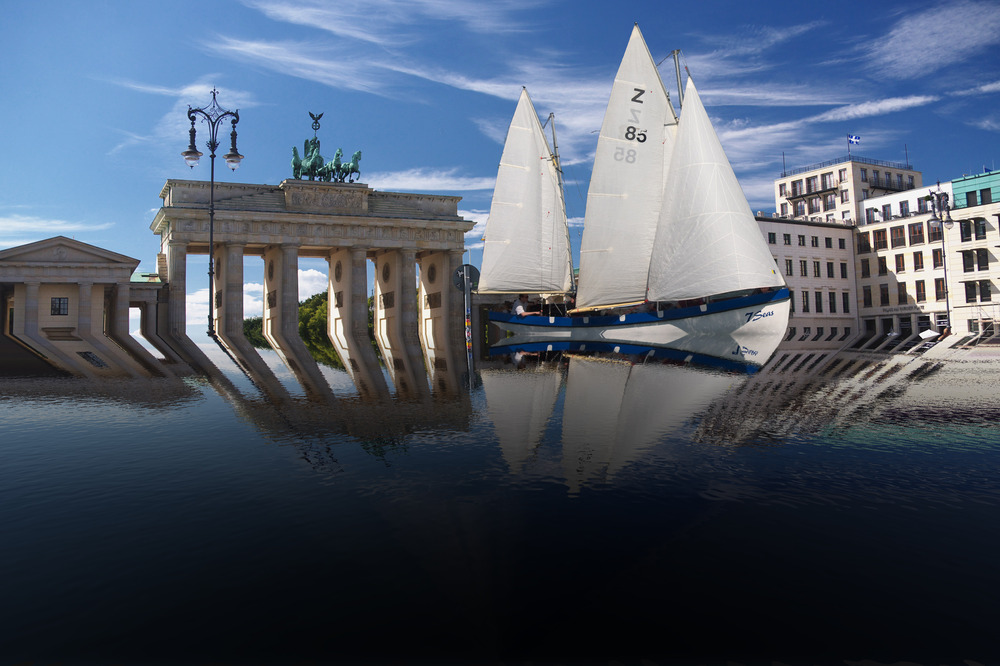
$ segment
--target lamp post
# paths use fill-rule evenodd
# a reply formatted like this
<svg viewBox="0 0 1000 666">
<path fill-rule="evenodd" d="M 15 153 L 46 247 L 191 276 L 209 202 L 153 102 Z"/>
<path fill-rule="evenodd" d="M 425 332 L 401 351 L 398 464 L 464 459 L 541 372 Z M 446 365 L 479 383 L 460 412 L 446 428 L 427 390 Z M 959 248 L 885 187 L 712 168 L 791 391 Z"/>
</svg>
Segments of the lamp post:
<svg viewBox="0 0 1000 666">
<path fill-rule="evenodd" d="M 239 112 L 225 110 L 217 102 L 217 90 L 213 88 L 211 103 L 205 107 L 195 108 L 189 107 L 187 114 L 191 123 L 189 148 L 181 154 L 188 166 L 193 168 L 198 162 L 203 153 L 197 151 L 195 121 L 200 117 L 207 122 L 209 129 L 209 140 L 205 143 L 210 151 L 210 165 L 209 248 L 209 263 L 208 267 L 209 289 L 208 335 L 215 339 L 214 314 L 214 163 L 218 146 L 218 129 L 224 118 L 231 118 L 231 150 L 224 157 L 228 166 L 235 172 L 244 156 L 238 153 L 236 145 L 237 137 L 236 126 L 239 121 Z"/>
<path fill-rule="evenodd" d="M 938 224 L 941 231 L 942 265 L 944 276 L 944 290 L 946 305 L 946 329 L 949 333 L 951 326 L 950 317 L 950 310 L 949 289 L 947 273 L 947 264 L 945 244 L 945 229 L 951 229 L 954 224 L 950 214 L 949 197 L 947 193 L 940 190 L 939 184 L 936 192 L 929 192 L 928 196 L 932 209 L 932 217 L 927 221 L 931 224 Z"/>
</svg>

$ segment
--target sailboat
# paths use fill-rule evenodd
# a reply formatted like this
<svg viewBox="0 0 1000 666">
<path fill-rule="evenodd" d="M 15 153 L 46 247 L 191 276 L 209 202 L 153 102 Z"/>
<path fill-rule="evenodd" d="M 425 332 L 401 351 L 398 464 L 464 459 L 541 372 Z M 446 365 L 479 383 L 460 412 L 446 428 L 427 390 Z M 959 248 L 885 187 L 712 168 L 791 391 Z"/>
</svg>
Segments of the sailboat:
<svg viewBox="0 0 1000 666">
<path fill-rule="evenodd" d="M 676 115 L 645 42 L 636 24 L 615 80 L 598 142 L 588 197 L 581 251 L 580 273 L 574 317 L 520 316 L 491 311 L 489 319 L 508 334 L 495 345 L 516 345 L 536 341 L 614 342 L 662 346 L 694 334 L 773 334 L 786 330 L 790 304 L 788 292 L 689 75 L 682 99 L 679 119 Z"/>
<path fill-rule="evenodd" d="M 526 89 L 522 89 L 518 103 L 506 137 L 485 234 L 484 254 L 478 288 L 480 294 L 565 294 L 573 291 L 573 267 L 564 198 L 557 156 L 550 148 L 542 126 Z"/>
</svg>

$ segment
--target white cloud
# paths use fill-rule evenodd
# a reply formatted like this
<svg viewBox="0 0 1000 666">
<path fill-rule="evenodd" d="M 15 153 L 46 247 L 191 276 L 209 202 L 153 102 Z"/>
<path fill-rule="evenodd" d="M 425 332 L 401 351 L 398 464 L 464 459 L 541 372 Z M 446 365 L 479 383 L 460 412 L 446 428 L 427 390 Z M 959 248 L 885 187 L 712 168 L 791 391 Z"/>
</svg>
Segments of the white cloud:
<svg viewBox="0 0 1000 666">
<path fill-rule="evenodd" d="M 915 95 L 906 97 L 890 98 L 842 106 L 812 117 L 806 120 L 820 122 L 834 122 L 882 115 L 933 103 L 939 100 L 939 97 L 931 95 Z"/>
<path fill-rule="evenodd" d="M 208 288 L 203 288 L 187 294 L 186 299 L 186 326 L 207 325 L 208 309 Z M 318 270 L 312 269 L 300 270 L 298 272 L 299 298 L 300 302 L 315 294 L 326 291 L 328 278 L 326 274 Z M 261 316 L 263 312 L 263 296 L 264 286 L 260 283 L 251 282 L 243 285 L 243 298 L 244 318 Z"/>
<path fill-rule="evenodd" d="M 327 274 L 315 269 L 302 270 L 298 270 L 299 298 L 300 301 L 319 293 L 327 291 L 328 285 L 328 278 Z"/>
<path fill-rule="evenodd" d="M 465 219 L 475 222 L 474 227 L 464 234 L 464 245 L 466 249 L 481 249 L 484 244 L 482 240 L 485 233 L 486 223 L 489 215 L 488 211 L 470 211 L 460 210 L 459 213 Z"/>
<path fill-rule="evenodd" d="M 394 190 L 433 191 L 468 191 L 491 190 L 495 187 L 495 177 L 477 177 L 459 176 L 457 168 L 436 170 L 418 168 L 395 172 L 373 173 L 365 177 L 369 183 L 377 183 L 380 189 L 388 191 Z"/>
<path fill-rule="evenodd" d="M 73 222 L 62 220 L 20 215 L 0 215 L 0 247 L 13 247 L 41 240 L 55 236 L 64 235 L 74 236 L 80 233 L 87 233 L 109 229 L 114 226 L 113 223 L 97 223 Z"/>
<path fill-rule="evenodd" d="M 916 79 L 961 62 L 1000 44 L 1000 5 L 993 1 L 966 0 L 939 4 L 924 12 L 908 13 L 883 37 L 872 39 L 866 50 L 865 58 L 873 77 L 892 79 Z"/>
</svg>

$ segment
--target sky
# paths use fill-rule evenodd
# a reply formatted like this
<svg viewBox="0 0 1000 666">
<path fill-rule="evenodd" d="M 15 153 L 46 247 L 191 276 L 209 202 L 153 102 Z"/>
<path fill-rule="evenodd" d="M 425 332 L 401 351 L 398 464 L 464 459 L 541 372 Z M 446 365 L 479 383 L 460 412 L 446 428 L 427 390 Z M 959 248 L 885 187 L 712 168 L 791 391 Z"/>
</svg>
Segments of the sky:
<svg viewBox="0 0 1000 666">
<path fill-rule="evenodd" d="M 360 180 L 375 190 L 460 195 L 459 213 L 477 225 L 466 235 L 467 261 L 480 265 L 483 233 L 504 138 L 522 86 L 526 86 L 543 121 L 554 112 L 572 240 L 577 258 L 590 170 L 607 98 L 634 22 L 638 24 L 669 91 L 677 89 L 670 52 L 679 48 L 753 210 L 774 211 L 773 181 L 783 170 L 846 156 L 848 133 L 862 137 L 852 155 L 912 164 L 929 184 L 995 168 L 1000 146 L 1000 7 L 998 0 L 806 3 L 702 0 L 685 4 L 655 0 L 616 3 L 603 0 L 369 0 L 343 3 L 326 0 L 51 0 L 45 3 L 0 0 L 0 85 L 5 103 L 0 104 L 0 250 L 61 234 L 141 260 L 139 271 L 155 272 L 158 239 L 149 229 L 167 179 L 209 179 L 207 158 L 192 171 L 179 156 L 188 144 L 187 106 L 206 106 L 215 87 L 222 107 L 240 112 L 238 147 L 246 159 L 235 174 L 217 164 L 216 181 L 273 184 L 291 177 L 291 149 L 312 136 L 310 112 L 324 114 L 318 134 L 326 153 L 363 151 Z M 325 289 L 325 263 L 306 259 L 300 265 L 300 298 Z M 205 323 L 208 277 L 202 287 L 190 276 L 188 322 Z M 246 316 L 260 313 L 260 283 L 247 284 Z M 205 257 L 189 257 L 189 276 L 208 268 Z M 205 127 L 199 122 L 199 147 L 204 153 Z"/>
</svg>

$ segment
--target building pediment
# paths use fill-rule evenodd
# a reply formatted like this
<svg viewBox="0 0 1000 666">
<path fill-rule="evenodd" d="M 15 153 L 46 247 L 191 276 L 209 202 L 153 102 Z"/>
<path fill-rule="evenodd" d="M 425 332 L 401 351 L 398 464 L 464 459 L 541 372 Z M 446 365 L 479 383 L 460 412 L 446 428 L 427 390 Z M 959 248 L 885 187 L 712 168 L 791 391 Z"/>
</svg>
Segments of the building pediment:
<svg viewBox="0 0 1000 666">
<path fill-rule="evenodd" d="M 43 281 L 86 280 L 90 279 L 119 281 L 128 279 L 141 262 L 136 259 L 62 236 L 52 238 L 0 251 L 0 278 L 8 281 L 39 280 Z"/>
</svg>

